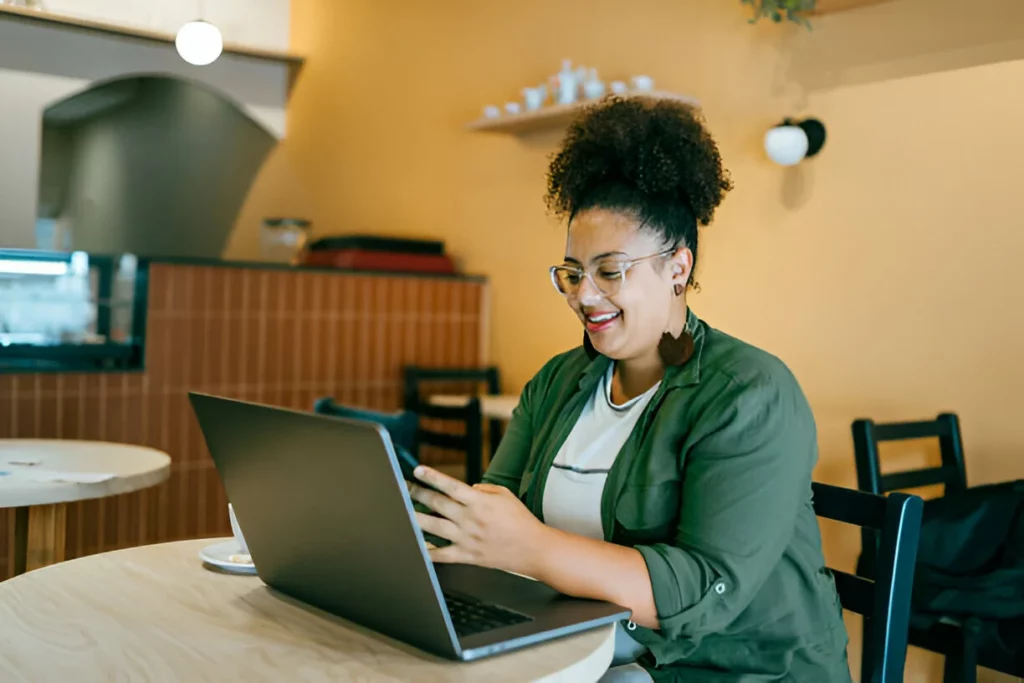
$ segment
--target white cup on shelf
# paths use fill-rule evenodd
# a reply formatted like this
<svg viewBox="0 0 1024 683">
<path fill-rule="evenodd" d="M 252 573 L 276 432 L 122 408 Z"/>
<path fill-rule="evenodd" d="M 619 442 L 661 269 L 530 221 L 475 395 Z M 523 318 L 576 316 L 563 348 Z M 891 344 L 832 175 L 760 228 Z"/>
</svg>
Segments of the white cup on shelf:
<svg viewBox="0 0 1024 683">
<path fill-rule="evenodd" d="M 652 92 L 654 85 L 654 81 L 650 76 L 642 75 L 636 75 L 631 80 L 634 90 L 638 92 Z"/>
<path fill-rule="evenodd" d="M 547 87 L 543 84 L 536 87 L 528 87 L 523 89 L 524 102 L 526 110 L 530 111 L 538 109 L 542 107 L 547 97 Z"/>
</svg>

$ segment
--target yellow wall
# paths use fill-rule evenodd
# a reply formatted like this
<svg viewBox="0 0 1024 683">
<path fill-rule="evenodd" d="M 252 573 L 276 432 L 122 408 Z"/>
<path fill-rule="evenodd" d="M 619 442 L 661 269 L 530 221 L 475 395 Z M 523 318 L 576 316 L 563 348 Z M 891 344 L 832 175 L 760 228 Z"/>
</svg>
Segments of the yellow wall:
<svg viewBox="0 0 1024 683">
<path fill-rule="evenodd" d="M 360 231 L 444 238 L 465 269 L 493 279 L 493 356 L 511 389 L 518 388 L 549 356 L 579 342 L 580 328 L 551 288 L 545 270 L 562 256 L 564 229 L 545 216 L 542 201 L 546 161 L 557 142 L 557 134 L 525 138 L 465 133 L 459 128 L 486 104 L 514 99 L 520 87 L 543 80 L 566 57 L 599 68 L 606 78 L 647 72 L 664 88 L 699 97 L 737 184 L 706 236 L 698 275 L 704 289 L 691 303 L 707 321 L 782 356 L 801 379 L 818 417 L 822 455 L 818 479 L 853 484 L 849 423 L 854 417 L 911 418 L 954 409 L 962 418 L 972 482 L 1024 477 L 1024 428 L 1019 416 L 1024 384 L 1024 311 L 1018 295 L 1024 286 L 1024 201 L 1019 179 L 1024 150 L 1024 4 L 1016 0 L 951 0 L 901 0 L 818 19 L 811 34 L 789 27 L 749 26 L 738 0 L 557 1 L 411 0 L 294 0 L 293 48 L 310 56 L 290 101 L 289 134 L 253 189 L 232 249 L 237 255 L 255 255 L 257 217 L 276 212 L 306 213 L 321 233 Z M 767 126 L 793 114 L 815 114 L 828 125 L 830 138 L 820 157 L 791 171 L 766 163 L 759 142 Z M 826 527 L 829 560 L 850 567 L 859 543 L 854 532 Z M 939 659 L 914 653 L 907 681 L 941 680 Z M 905 454 L 908 462 L 931 454 Z"/>
</svg>

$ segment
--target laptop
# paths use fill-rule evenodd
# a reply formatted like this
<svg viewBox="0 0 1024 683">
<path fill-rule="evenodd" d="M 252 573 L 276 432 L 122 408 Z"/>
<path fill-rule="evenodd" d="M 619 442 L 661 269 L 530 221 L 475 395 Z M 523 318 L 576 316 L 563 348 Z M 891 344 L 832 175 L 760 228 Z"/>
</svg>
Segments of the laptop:
<svg viewBox="0 0 1024 683">
<path fill-rule="evenodd" d="M 425 651 L 446 658 L 469 661 L 588 630 L 629 618 L 631 611 L 611 603 L 568 597 L 537 581 L 503 571 L 466 565 L 432 564 L 392 444 L 384 427 L 372 422 L 317 415 L 195 393 L 188 394 L 210 452 L 246 540 L 257 573 L 264 583 L 288 596 Z"/>
</svg>

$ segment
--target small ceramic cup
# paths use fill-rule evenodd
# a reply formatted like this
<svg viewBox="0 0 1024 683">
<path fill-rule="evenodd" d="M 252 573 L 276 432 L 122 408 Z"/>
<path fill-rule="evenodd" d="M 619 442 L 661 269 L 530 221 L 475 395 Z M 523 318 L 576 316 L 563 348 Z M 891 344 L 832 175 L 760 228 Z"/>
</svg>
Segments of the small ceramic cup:
<svg viewBox="0 0 1024 683">
<path fill-rule="evenodd" d="M 249 552 L 247 545 L 235 515 L 232 505 L 229 502 L 228 506 L 230 522 L 233 535 L 236 540 L 239 544 L 243 554 L 248 554 Z"/>
<path fill-rule="evenodd" d="M 644 75 L 637 75 L 631 79 L 633 87 L 636 91 L 643 92 L 649 92 L 653 90 L 654 83 L 651 77 Z"/>
<path fill-rule="evenodd" d="M 547 95 L 546 86 L 542 85 L 541 86 L 524 88 L 523 92 L 525 108 L 528 110 L 536 110 L 542 107 Z"/>
</svg>

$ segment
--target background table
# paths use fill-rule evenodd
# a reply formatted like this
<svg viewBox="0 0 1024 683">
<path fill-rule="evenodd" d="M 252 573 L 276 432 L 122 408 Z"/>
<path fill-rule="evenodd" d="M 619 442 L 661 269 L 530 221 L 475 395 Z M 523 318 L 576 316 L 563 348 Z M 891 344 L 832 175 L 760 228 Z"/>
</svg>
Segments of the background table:
<svg viewBox="0 0 1024 683">
<path fill-rule="evenodd" d="M 204 568 L 196 555 L 202 547 L 217 541 L 209 539 L 140 547 L 76 559 L 0 583 L 0 680 L 85 683 L 116 680 L 180 681 L 331 681 L 340 680 L 509 682 L 514 681 L 596 681 L 608 667 L 614 650 L 614 627 L 608 627 L 523 650 L 471 663 L 450 662 L 424 653 L 272 592 L 257 577 L 222 574 Z"/>
<path fill-rule="evenodd" d="M 480 395 L 476 397 L 480 400 L 481 413 L 484 418 L 502 420 L 506 421 L 511 420 L 513 411 L 518 404 L 519 397 L 515 395 Z M 471 397 L 464 395 L 431 394 L 427 399 L 431 404 L 441 406 L 461 406 L 466 404 Z"/>
<path fill-rule="evenodd" d="M 127 493 L 159 484 L 169 476 L 170 458 L 165 453 L 141 446 L 88 441 L 11 439 L 0 441 L 0 471 L 13 472 L 7 476 L 0 476 L 0 508 L 16 508 L 15 527 L 14 574 L 60 562 L 64 559 L 66 503 Z M 115 475 L 110 479 L 95 483 L 41 482 L 22 479 L 24 473 L 41 470 Z M 39 461 L 35 466 L 11 465 L 10 461 Z"/>
</svg>

